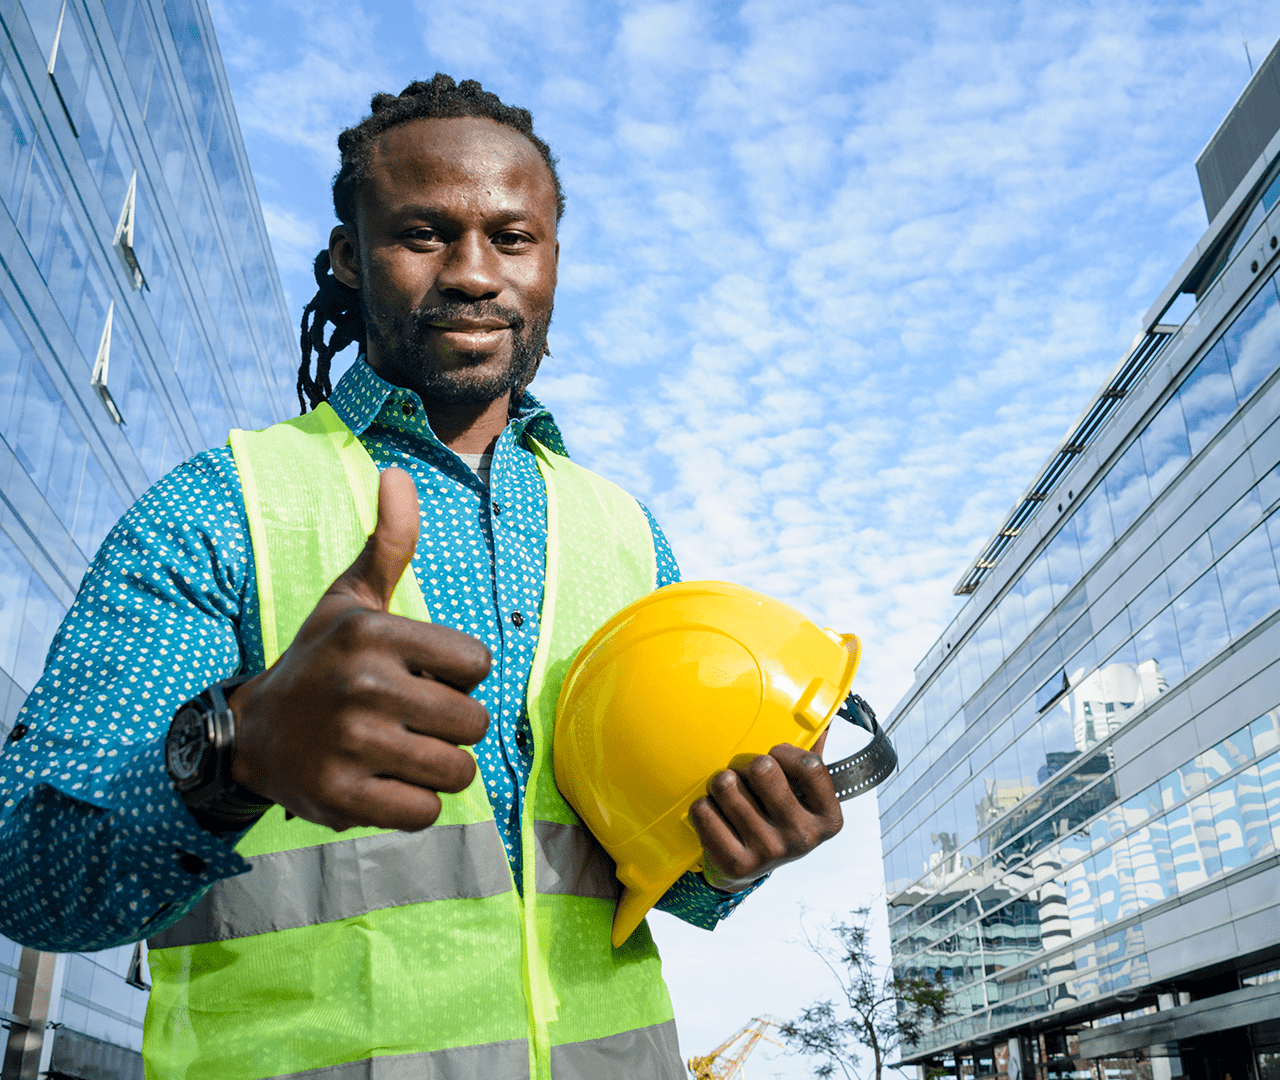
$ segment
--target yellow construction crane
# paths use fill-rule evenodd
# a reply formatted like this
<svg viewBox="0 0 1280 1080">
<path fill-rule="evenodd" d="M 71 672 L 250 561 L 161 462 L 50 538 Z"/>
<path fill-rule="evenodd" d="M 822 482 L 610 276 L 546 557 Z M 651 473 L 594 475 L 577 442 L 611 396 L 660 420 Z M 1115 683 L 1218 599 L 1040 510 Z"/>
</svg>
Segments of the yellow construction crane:
<svg viewBox="0 0 1280 1080">
<path fill-rule="evenodd" d="M 770 1017 L 756 1017 L 724 1042 L 708 1054 L 688 1059 L 688 1066 L 694 1080 L 740 1080 L 745 1062 L 761 1039 L 782 1046 L 780 1042 L 766 1034 L 766 1027 L 777 1025 Z"/>
</svg>

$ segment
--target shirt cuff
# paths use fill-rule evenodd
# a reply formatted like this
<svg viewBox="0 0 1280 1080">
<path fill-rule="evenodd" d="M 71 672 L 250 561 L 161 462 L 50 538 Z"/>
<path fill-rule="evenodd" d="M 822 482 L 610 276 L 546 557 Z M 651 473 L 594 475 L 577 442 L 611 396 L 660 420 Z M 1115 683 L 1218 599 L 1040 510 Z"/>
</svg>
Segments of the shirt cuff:
<svg viewBox="0 0 1280 1080">
<path fill-rule="evenodd" d="M 246 871 L 249 865 L 232 849 L 240 834 L 216 836 L 200 828 L 170 782 L 164 764 L 164 739 L 158 739 L 137 748 L 133 757 L 117 766 L 114 775 L 91 792 L 64 790 L 65 780 L 55 777 L 36 783 L 0 827 L 0 893 L 6 896 L 0 933 L 48 951 L 88 951 L 128 943 L 156 930 L 194 902 L 214 881 Z"/>
<path fill-rule="evenodd" d="M 673 915 L 690 924 L 710 931 L 722 920 L 726 918 L 753 892 L 761 885 L 768 875 L 738 893 L 726 894 L 711 887 L 699 872 L 685 872 L 655 905 L 656 909 Z"/>
</svg>

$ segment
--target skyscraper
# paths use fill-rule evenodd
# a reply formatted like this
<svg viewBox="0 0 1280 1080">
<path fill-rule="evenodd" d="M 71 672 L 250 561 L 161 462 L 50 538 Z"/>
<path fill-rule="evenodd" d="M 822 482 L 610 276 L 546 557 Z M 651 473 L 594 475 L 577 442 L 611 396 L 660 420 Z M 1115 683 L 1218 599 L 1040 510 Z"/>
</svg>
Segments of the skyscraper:
<svg viewBox="0 0 1280 1080">
<path fill-rule="evenodd" d="M 170 467 L 205 447 L 223 442 L 231 426 L 260 427 L 288 415 L 294 338 L 206 5 L 202 0 L 2 0 L 0 9 L 0 293 L 0 737 L 10 735 L 15 714 L 39 675 L 50 640 L 98 544 L 123 510 Z M 53 957 L 0 940 L 0 1017 L 9 1029 L 2 1077 L 34 1077 L 39 1069 L 84 1078 L 142 1076 L 139 1056 L 145 980 L 138 950 L 128 947 L 94 955 Z"/>
<path fill-rule="evenodd" d="M 915 683 L 889 719 L 903 766 L 880 794 L 893 963 L 900 975 L 944 973 L 953 992 L 952 1013 L 903 1056 L 956 1076 L 1119 1077 L 1275 1080 L 1280 1074 L 1280 398 L 1280 210 L 1280 51 L 1276 46 L 1197 161 L 1210 227 L 1148 312 L 1142 332 L 956 587 L 969 600 L 917 668 Z"/>
</svg>

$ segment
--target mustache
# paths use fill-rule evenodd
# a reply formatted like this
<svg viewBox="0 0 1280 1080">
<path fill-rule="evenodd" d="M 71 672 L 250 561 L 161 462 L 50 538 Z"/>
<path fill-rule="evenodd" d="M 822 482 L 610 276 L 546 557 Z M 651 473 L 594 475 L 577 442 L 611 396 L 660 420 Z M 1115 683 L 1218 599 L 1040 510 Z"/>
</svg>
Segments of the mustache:
<svg viewBox="0 0 1280 1080">
<path fill-rule="evenodd" d="M 424 332 L 432 323 L 463 318 L 488 318 L 501 320 L 509 325 L 513 333 L 519 335 L 525 328 L 526 320 L 517 311 L 503 306 L 492 300 L 480 300 L 467 302 L 459 301 L 427 308 L 416 309 L 409 317 L 412 330 L 416 335 Z"/>
</svg>

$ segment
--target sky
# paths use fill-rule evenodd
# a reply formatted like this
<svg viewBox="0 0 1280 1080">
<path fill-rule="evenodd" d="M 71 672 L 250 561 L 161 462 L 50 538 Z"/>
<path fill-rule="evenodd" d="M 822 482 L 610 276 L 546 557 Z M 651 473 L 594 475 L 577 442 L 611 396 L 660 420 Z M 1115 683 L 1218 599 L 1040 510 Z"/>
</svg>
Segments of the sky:
<svg viewBox="0 0 1280 1080">
<path fill-rule="evenodd" d="M 861 636 L 866 651 L 855 687 L 885 716 L 912 683 L 913 668 L 959 608 L 951 589 L 1141 329 L 1141 318 L 1208 225 L 1193 162 L 1236 98 L 1256 65 L 1280 36 L 1280 6 L 1260 0 L 1233 2 L 784 2 L 395 2 L 381 0 L 209 0 L 289 309 L 297 317 L 315 289 L 309 265 L 335 223 L 329 195 L 338 132 L 366 115 L 370 96 L 445 70 L 532 110 L 537 131 L 555 150 L 567 195 L 552 351 L 532 389 L 555 413 L 574 459 L 624 485 L 654 511 L 687 577 L 732 580 L 787 601 L 822 625 Z M 883 896 L 875 796 L 845 803 L 845 830 L 810 858 L 780 871 L 711 935 L 657 914 L 651 920 L 673 996 L 684 1056 L 708 1051 L 757 1014 L 788 1018 L 836 989 L 801 937 Z M 810 1076 L 814 1064 L 763 1045 L 747 1073 L 754 1078 Z M 833 737 L 828 758 L 857 745 Z"/>
</svg>

